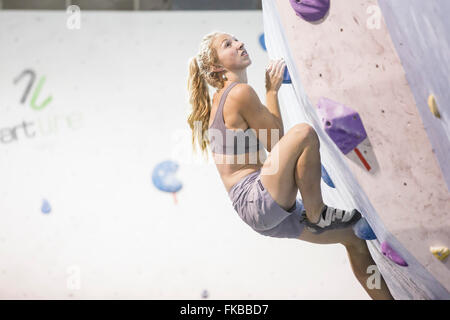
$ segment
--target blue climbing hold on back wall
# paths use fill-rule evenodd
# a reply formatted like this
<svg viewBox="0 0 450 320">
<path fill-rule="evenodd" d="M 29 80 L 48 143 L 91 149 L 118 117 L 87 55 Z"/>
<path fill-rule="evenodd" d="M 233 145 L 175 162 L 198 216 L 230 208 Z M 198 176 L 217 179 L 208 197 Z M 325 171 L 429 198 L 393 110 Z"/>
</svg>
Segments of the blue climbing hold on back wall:
<svg viewBox="0 0 450 320">
<path fill-rule="evenodd" d="M 263 32 L 262 34 L 260 34 L 259 38 L 259 42 L 261 46 L 264 51 L 268 51 L 267 50 L 265 43 L 265 39 L 264 34 Z"/>
<path fill-rule="evenodd" d="M 178 178 L 176 178 L 175 174 L 179 166 L 176 162 L 169 160 L 160 163 L 156 165 L 153 171 L 152 176 L 152 181 L 156 188 L 162 191 L 167 192 L 173 192 L 171 193 L 178 192 L 182 188 L 182 184 Z"/>
<path fill-rule="evenodd" d="M 45 214 L 49 214 L 51 211 L 51 207 L 49 203 L 46 199 L 43 199 L 41 207 L 41 212 Z"/>
</svg>

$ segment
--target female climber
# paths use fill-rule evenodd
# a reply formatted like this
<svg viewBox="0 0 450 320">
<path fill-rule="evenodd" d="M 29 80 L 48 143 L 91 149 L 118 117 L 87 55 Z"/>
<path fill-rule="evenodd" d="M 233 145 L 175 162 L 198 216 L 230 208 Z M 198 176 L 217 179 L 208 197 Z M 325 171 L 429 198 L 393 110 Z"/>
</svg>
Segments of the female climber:
<svg viewBox="0 0 450 320">
<path fill-rule="evenodd" d="M 368 289 L 367 280 L 371 275 L 367 270 L 369 266 L 375 265 L 365 241 L 355 236 L 352 226 L 361 216 L 357 210 L 347 211 L 324 205 L 321 192 L 321 162 L 319 150 L 320 145 L 318 135 L 312 127 L 305 123 L 296 124 L 285 134 L 278 103 L 278 91 L 282 83 L 285 65 L 283 60 L 271 61 L 266 69 L 266 107 L 262 104 L 253 88 L 247 82 L 247 68 L 252 63 L 243 43 L 230 34 L 214 31 L 202 39 L 199 52 L 190 62 L 189 69 L 188 88 L 192 111 L 187 121 L 192 131 L 192 142 L 194 151 L 198 142 L 203 153 L 210 147 L 216 166 L 236 212 L 251 228 L 262 235 L 281 238 L 292 238 L 319 244 L 339 243 L 345 246 L 354 274 L 363 287 L 373 299 L 393 299 L 382 277 L 380 289 Z M 211 101 L 207 84 L 217 89 Z M 299 190 L 301 194 L 301 201 L 296 198 Z"/>
</svg>

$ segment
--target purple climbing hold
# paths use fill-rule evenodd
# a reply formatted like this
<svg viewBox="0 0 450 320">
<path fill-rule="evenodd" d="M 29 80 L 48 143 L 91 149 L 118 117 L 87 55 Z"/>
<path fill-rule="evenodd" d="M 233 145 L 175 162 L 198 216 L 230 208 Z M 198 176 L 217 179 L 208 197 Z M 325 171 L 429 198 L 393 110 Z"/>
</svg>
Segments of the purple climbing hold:
<svg viewBox="0 0 450 320">
<path fill-rule="evenodd" d="M 319 20 L 323 18 L 329 10 L 330 6 L 330 0 L 290 0 L 290 3 L 297 15 L 305 20 L 310 22 Z"/>
<path fill-rule="evenodd" d="M 356 111 L 344 105 L 323 97 L 318 102 L 318 107 L 317 111 L 321 119 L 325 131 L 344 154 L 348 153 L 357 147 L 359 143 L 366 139 L 367 135 L 360 117 Z"/>
<path fill-rule="evenodd" d="M 391 260 L 397 264 L 401 266 L 408 266 L 408 265 L 404 259 L 388 244 L 389 243 L 385 241 L 381 243 L 381 249 L 382 253 L 386 256 Z"/>
</svg>

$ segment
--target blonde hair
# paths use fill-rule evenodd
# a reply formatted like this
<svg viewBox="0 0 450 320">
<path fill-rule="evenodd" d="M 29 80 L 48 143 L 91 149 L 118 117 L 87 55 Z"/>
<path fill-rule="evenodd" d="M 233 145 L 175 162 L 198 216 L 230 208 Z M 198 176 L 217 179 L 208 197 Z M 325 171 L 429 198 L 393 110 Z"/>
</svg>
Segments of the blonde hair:
<svg viewBox="0 0 450 320">
<path fill-rule="evenodd" d="M 199 53 L 189 61 L 189 67 L 188 85 L 189 97 L 189 101 L 192 106 L 192 112 L 189 116 L 187 121 L 192 131 L 192 142 L 194 153 L 196 150 L 196 140 L 200 147 L 201 151 L 207 155 L 206 150 L 209 144 L 209 139 L 207 133 L 210 118 L 211 108 L 211 101 L 209 93 L 208 84 L 215 88 L 220 89 L 224 87 L 225 81 L 222 77 L 224 71 L 218 72 L 211 71 L 211 67 L 219 63 L 217 52 L 213 45 L 214 41 L 218 35 L 225 34 L 222 32 L 214 31 L 204 36 L 201 42 Z"/>
</svg>

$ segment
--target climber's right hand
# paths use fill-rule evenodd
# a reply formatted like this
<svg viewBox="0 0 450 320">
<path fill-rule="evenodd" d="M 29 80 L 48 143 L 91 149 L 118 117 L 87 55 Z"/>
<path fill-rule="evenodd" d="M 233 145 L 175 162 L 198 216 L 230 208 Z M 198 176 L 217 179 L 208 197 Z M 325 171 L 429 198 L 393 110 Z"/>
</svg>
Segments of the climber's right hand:
<svg viewBox="0 0 450 320">
<path fill-rule="evenodd" d="M 284 71 L 286 67 L 284 60 L 285 59 L 279 59 L 277 60 L 270 60 L 268 65 L 266 69 L 266 92 L 272 91 L 277 92 L 281 86 L 283 79 Z"/>
</svg>

